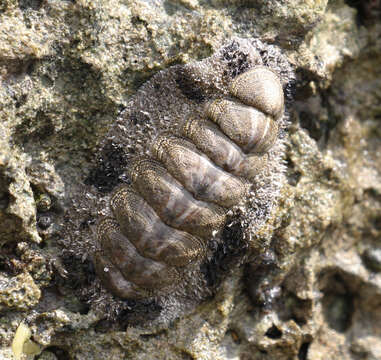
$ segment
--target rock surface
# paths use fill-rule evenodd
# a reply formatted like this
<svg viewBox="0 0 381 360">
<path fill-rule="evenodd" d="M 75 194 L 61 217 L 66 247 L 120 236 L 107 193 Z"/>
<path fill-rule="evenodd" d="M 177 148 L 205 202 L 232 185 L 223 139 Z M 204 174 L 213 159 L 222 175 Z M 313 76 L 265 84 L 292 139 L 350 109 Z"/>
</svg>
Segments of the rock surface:
<svg viewBox="0 0 381 360">
<path fill-rule="evenodd" d="M 32 330 L 31 340 L 42 347 L 43 353 L 27 355 L 41 359 L 294 359 L 380 359 L 381 337 L 381 133 L 379 124 L 381 117 L 381 3 L 377 1 L 235 1 L 212 0 L 117 1 L 4 0 L 0 7 L 0 358 L 12 358 L 10 347 L 17 328 L 22 321 Z M 94 281 L 92 265 L 88 258 L 62 256 L 64 214 L 70 198 L 70 188 L 91 169 L 92 155 L 98 143 L 139 86 L 157 72 L 176 63 L 186 63 L 209 56 L 227 40 L 235 36 L 254 37 L 281 47 L 295 69 L 297 80 L 286 154 L 287 176 L 270 235 L 273 254 L 267 260 L 237 268 L 222 284 L 217 294 L 186 315 L 165 326 L 127 326 L 122 313 L 116 321 L 109 320 L 79 293 L 79 288 Z"/>
</svg>

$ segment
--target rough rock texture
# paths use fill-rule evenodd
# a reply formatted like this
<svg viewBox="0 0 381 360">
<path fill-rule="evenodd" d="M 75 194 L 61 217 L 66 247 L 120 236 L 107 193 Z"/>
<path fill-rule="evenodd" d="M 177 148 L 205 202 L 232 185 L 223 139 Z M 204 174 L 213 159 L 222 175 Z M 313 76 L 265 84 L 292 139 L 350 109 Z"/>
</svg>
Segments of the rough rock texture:
<svg viewBox="0 0 381 360">
<path fill-rule="evenodd" d="M 381 46 L 381 1 L 306 1 L 228 1 L 216 0 L 116 1 L 5 0 L 0 3 L 0 357 L 12 359 L 10 347 L 17 328 L 22 321 L 31 328 L 33 341 L 43 347 L 39 359 L 294 359 L 381 359 L 381 353 L 381 130 Z M 254 37 L 281 47 L 296 71 L 297 80 L 286 154 L 287 177 L 273 221 L 270 253 L 260 261 L 238 268 L 223 282 L 217 294 L 186 315 L 165 326 L 127 327 L 123 312 L 116 321 L 109 320 L 80 295 L 80 288 L 95 281 L 92 265 L 88 258 L 62 256 L 62 227 L 71 189 L 91 168 L 94 149 L 140 85 L 162 68 L 207 57 L 233 36 Z"/>
</svg>

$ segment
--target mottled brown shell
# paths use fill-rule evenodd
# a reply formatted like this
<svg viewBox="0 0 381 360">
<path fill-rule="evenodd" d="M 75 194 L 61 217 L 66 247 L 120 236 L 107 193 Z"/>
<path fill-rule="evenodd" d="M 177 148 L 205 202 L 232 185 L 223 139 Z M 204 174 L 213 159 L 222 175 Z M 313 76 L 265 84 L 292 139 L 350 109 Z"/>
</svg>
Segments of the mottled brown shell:
<svg viewBox="0 0 381 360">
<path fill-rule="evenodd" d="M 231 93 L 247 105 L 252 106 L 277 120 L 281 117 L 284 110 L 284 98 L 282 85 L 277 74 L 269 68 L 262 66 L 258 66 L 238 76 L 232 83 L 230 89 Z"/>
<path fill-rule="evenodd" d="M 284 111 L 284 103 L 282 86 L 276 74 L 265 66 L 257 66 L 236 77 L 229 88 L 233 98 L 223 98 L 207 101 L 201 116 L 197 115 L 188 119 L 173 133 L 159 134 L 152 144 L 147 144 L 150 156 L 138 156 L 128 165 L 131 184 L 118 187 L 111 196 L 110 207 L 112 216 L 100 220 L 97 227 L 99 249 L 94 258 L 97 272 L 107 288 L 116 295 L 123 298 L 142 298 L 159 289 L 169 289 L 180 280 L 178 269 L 202 258 L 209 240 L 218 235 L 226 224 L 229 209 L 244 203 L 256 174 L 267 162 L 267 153 L 277 140 L 279 127 L 277 123 Z"/>
<path fill-rule="evenodd" d="M 278 131 L 278 127 L 273 118 L 254 108 L 240 104 L 227 100 L 216 100 L 207 106 L 207 115 L 220 127 L 222 131 L 242 149 L 246 153 L 260 153 L 265 152 L 271 148 L 277 138 Z"/>
</svg>

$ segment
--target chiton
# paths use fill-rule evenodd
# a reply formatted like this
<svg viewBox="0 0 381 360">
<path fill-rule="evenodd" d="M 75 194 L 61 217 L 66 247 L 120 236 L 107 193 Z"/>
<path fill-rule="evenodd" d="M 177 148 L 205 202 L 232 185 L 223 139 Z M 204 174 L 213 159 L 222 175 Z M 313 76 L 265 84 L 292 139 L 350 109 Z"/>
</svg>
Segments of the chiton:
<svg viewBox="0 0 381 360">
<path fill-rule="evenodd" d="M 86 207 L 81 202 L 81 211 L 86 208 L 87 216 L 96 218 L 93 232 L 81 229 L 79 238 L 86 238 L 101 286 L 107 289 L 117 298 L 137 301 L 154 299 L 162 304 L 202 299 L 214 292 L 222 274 L 236 264 L 242 263 L 258 250 L 256 238 L 272 212 L 284 179 L 283 144 L 287 126 L 287 111 L 293 74 L 288 61 L 277 47 L 265 44 L 257 39 L 241 39 L 235 38 L 204 60 L 184 65 L 177 65 L 156 74 L 140 88 L 100 144 L 96 164 L 85 179 Z"/>
</svg>

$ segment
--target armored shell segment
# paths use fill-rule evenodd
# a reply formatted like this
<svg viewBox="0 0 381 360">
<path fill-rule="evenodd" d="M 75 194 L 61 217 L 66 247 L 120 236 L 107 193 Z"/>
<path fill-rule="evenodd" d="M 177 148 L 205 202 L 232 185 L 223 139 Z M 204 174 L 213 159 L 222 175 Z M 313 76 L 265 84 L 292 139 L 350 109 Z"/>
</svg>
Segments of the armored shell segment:
<svg viewBox="0 0 381 360">
<path fill-rule="evenodd" d="M 245 185 L 243 181 L 218 167 L 205 155 L 200 152 L 192 143 L 182 138 L 171 135 L 164 135 L 157 138 L 152 148 L 152 152 L 156 159 L 162 162 L 166 168 L 187 190 L 191 192 L 196 199 L 214 203 L 227 208 L 237 204 L 241 201 L 245 194 Z"/>
<path fill-rule="evenodd" d="M 216 100 L 207 106 L 207 114 L 213 121 L 217 123 L 224 133 L 242 149 L 245 153 L 264 152 L 268 150 L 274 143 L 277 137 L 278 132 L 278 128 L 274 119 L 260 111 L 252 107 L 247 106 L 228 100 Z"/>
<path fill-rule="evenodd" d="M 95 269 L 103 284 L 110 292 L 119 297 L 125 299 L 139 299 L 150 296 L 143 290 L 138 288 L 134 283 L 126 279 L 120 271 L 108 258 L 103 252 L 97 251 L 94 255 L 94 259 Z"/>
<path fill-rule="evenodd" d="M 120 226 L 121 230 L 133 244 L 142 256 L 174 266 L 184 266 L 197 257 L 204 251 L 204 245 L 202 240 L 188 233 L 177 230 L 165 224 L 148 204 L 145 200 L 129 187 L 125 186 L 121 186 L 113 195 L 111 199 L 111 208 L 116 219 Z"/>
<path fill-rule="evenodd" d="M 140 299 L 188 292 L 193 283 L 197 294 L 206 286 L 202 276 L 208 276 L 205 265 L 221 245 L 223 249 L 227 248 L 223 243 L 227 228 L 238 223 L 244 235 L 243 241 L 248 241 L 268 217 L 277 195 L 282 172 L 281 157 L 283 148 L 279 129 L 285 129 L 283 88 L 290 79 L 280 79 L 276 72 L 265 66 L 255 46 L 264 46 L 258 41 L 238 40 L 218 51 L 214 56 L 201 62 L 174 68 L 158 74 L 139 90 L 122 120 L 111 131 L 106 141 L 124 143 L 123 136 L 135 135 L 134 142 L 126 141 L 127 165 L 123 176 L 129 180 L 113 192 L 109 199 L 109 209 L 103 209 L 97 227 L 97 248 L 94 254 L 95 268 L 105 287 L 118 297 L 126 299 Z M 242 51 L 246 64 L 241 70 L 237 67 L 240 61 L 232 62 L 228 51 L 239 57 Z M 217 74 L 216 82 L 211 81 L 210 74 Z"/>
<path fill-rule="evenodd" d="M 241 99 L 242 102 L 248 105 L 252 106 L 265 113 L 270 115 L 277 120 L 282 116 L 284 109 L 284 98 L 282 85 L 278 76 L 271 69 L 262 66 L 258 66 L 240 75 L 232 82 L 230 90 L 233 95 Z"/>
<path fill-rule="evenodd" d="M 222 228 L 225 222 L 225 212 L 221 207 L 201 201 L 196 200 L 189 191 L 186 190 L 181 183 L 171 176 L 165 167 L 158 162 L 147 158 L 137 160 L 133 166 L 132 177 L 132 185 L 152 207 L 161 219 L 168 225 L 180 230 L 187 231 L 195 235 L 206 238 L 211 237 L 213 232 Z"/>
<path fill-rule="evenodd" d="M 236 172 L 240 174 L 245 178 L 251 182 L 255 181 L 256 178 L 261 171 L 271 164 L 271 156 L 267 153 L 263 153 L 261 154 L 253 154 L 246 157 L 244 161 L 239 164 L 239 167 Z"/>
<path fill-rule="evenodd" d="M 143 288 L 161 288 L 173 282 L 175 278 L 174 268 L 168 267 L 164 264 L 142 256 L 138 252 L 135 247 L 122 232 L 117 222 L 112 219 L 103 219 L 98 227 L 98 234 L 101 241 L 101 245 L 104 252 L 111 261 L 120 271 L 126 279 Z"/>
<path fill-rule="evenodd" d="M 195 118 L 191 117 L 185 124 L 182 130 L 182 134 L 190 139 L 194 143 L 196 147 L 206 155 L 218 166 L 226 171 L 236 175 L 238 175 L 237 170 L 242 162 L 245 160 L 245 156 L 239 147 L 234 143 L 222 132 L 218 126 L 207 119 Z"/>
</svg>

